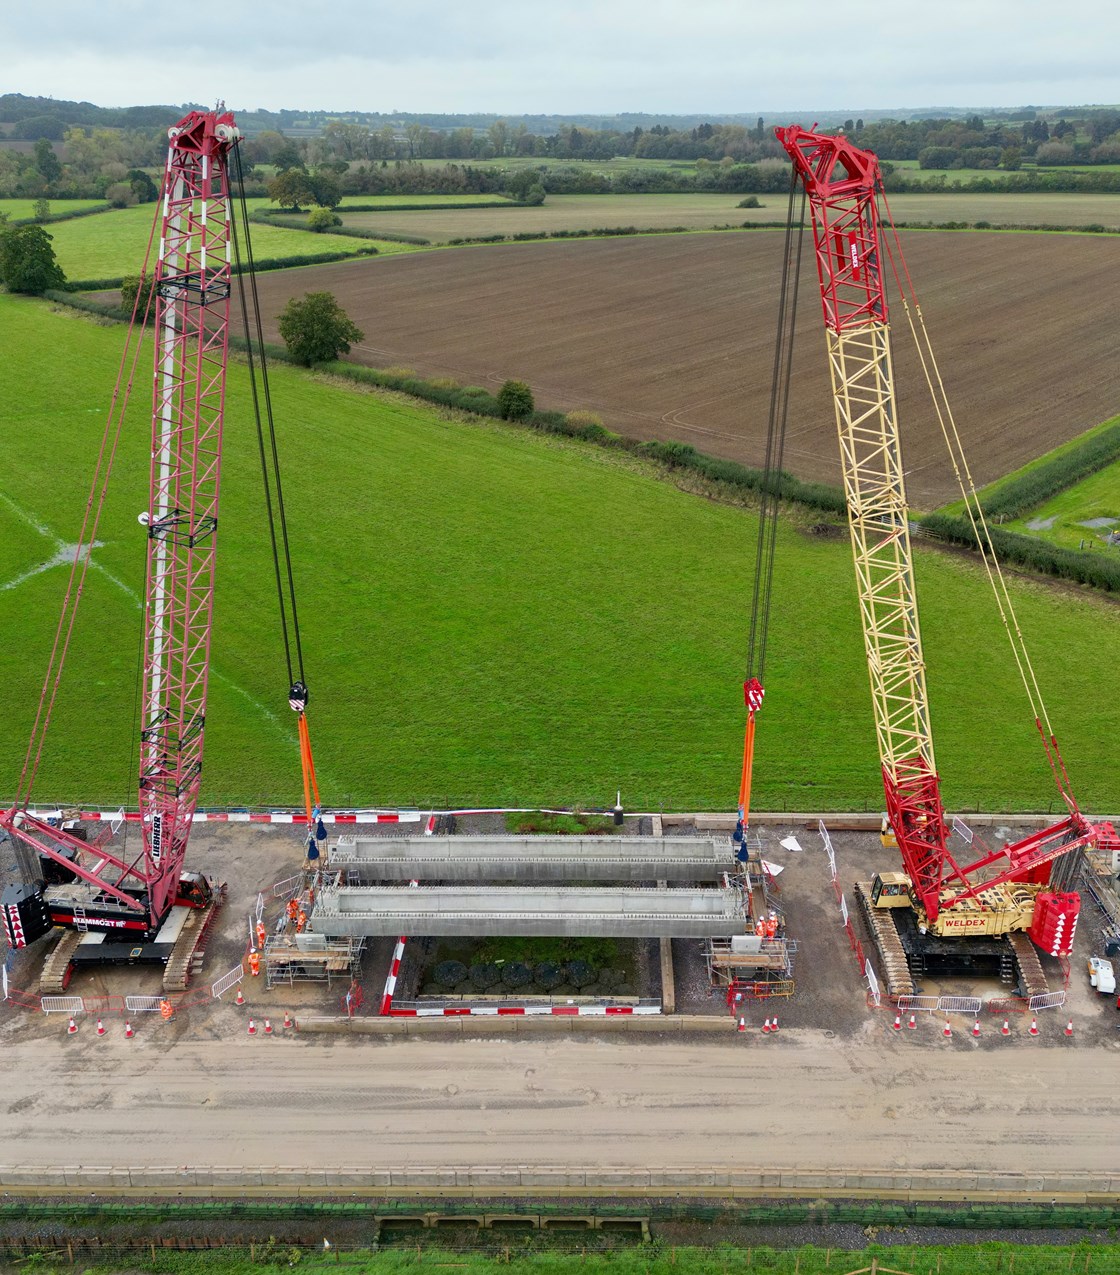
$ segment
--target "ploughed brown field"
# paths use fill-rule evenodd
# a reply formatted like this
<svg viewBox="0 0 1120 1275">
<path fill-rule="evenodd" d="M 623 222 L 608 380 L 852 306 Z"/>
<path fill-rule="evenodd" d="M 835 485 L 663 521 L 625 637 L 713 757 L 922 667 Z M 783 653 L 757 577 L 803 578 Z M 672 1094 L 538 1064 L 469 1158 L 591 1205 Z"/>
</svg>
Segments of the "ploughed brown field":
<svg viewBox="0 0 1120 1275">
<path fill-rule="evenodd" d="M 258 282 L 268 338 L 277 340 L 276 317 L 291 296 L 329 289 L 367 336 L 349 357 L 373 366 L 406 366 L 423 375 L 496 388 L 508 377 L 530 382 L 539 407 L 596 411 L 609 428 L 638 438 L 679 439 L 703 451 L 756 466 L 762 463 L 768 414 L 783 241 L 781 233 L 760 231 L 460 248 L 263 274 Z M 940 232 L 903 233 L 904 249 L 977 485 L 990 482 L 1120 411 L 1117 311 L 1120 269 L 1114 241 L 1081 236 Z M 840 475 L 815 264 L 806 243 L 784 467 L 802 478 L 840 484 Z M 900 305 L 893 307 L 896 384 L 910 499 L 917 508 L 932 508 L 955 497 L 956 487 Z"/>
</svg>

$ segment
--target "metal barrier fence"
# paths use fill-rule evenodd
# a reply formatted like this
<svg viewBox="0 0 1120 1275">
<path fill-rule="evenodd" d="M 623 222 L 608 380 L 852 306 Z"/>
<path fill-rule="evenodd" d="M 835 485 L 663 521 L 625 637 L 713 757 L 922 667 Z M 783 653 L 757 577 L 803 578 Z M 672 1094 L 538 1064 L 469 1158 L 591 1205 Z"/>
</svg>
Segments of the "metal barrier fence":
<svg viewBox="0 0 1120 1275">
<path fill-rule="evenodd" d="M 219 1000 L 223 994 L 242 981 L 244 974 L 243 966 L 239 964 L 226 974 L 222 976 L 211 984 L 211 997 Z"/>
<path fill-rule="evenodd" d="M 161 1002 L 163 998 L 156 996 L 125 996 L 125 1007 L 131 1013 L 145 1013 L 150 1012 L 159 1013 L 161 1008 Z"/>
<path fill-rule="evenodd" d="M 43 996 L 40 1000 L 40 1007 L 45 1014 L 56 1013 L 64 1013 L 70 1015 L 85 1013 L 83 997 L 77 996 Z"/>
</svg>

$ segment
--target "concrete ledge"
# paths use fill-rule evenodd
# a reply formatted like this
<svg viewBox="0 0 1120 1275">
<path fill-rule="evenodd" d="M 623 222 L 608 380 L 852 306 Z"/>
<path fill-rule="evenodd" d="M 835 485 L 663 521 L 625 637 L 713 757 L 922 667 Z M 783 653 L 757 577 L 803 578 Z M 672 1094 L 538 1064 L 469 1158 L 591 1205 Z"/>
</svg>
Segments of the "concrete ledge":
<svg viewBox="0 0 1120 1275">
<path fill-rule="evenodd" d="M 330 1199 L 344 1194 L 372 1199 L 453 1197 L 476 1200 L 562 1198 L 654 1197 L 667 1193 L 698 1200 L 833 1199 L 913 1202 L 954 1202 L 1086 1205 L 1120 1203 L 1120 1174 L 1029 1174 L 907 1169 L 802 1168 L 790 1169 L 710 1165 L 655 1168 L 545 1165 L 484 1165 L 383 1167 L 343 1166 L 263 1166 L 257 1169 L 193 1166 L 153 1166 L 129 1170 L 110 1166 L 0 1166 L 0 1185 L 10 1197 L 58 1196 L 156 1198 L 178 1197 L 215 1199 L 244 1197 Z"/>
</svg>

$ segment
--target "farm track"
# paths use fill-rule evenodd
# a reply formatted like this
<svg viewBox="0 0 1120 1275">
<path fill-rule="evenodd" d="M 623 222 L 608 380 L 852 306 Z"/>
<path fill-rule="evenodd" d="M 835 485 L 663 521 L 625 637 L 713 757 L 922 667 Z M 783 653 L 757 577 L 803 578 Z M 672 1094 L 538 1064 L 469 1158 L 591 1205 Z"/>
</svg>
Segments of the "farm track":
<svg viewBox="0 0 1120 1275">
<path fill-rule="evenodd" d="M 374 366 L 405 365 L 424 375 L 495 387 L 508 377 L 529 381 L 541 407 L 597 411 L 610 428 L 637 438 L 676 438 L 716 455 L 757 466 L 764 452 L 780 267 L 781 235 L 731 233 L 509 245 L 502 248 L 470 248 L 264 274 L 258 282 L 268 338 L 277 340 L 276 317 L 291 296 L 327 288 L 368 335 L 351 357 Z M 988 483 L 1114 414 L 1120 399 L 1120 374 L 1114 356 L 1115 245 L 1109 241 L 1078 237 L 904 232 L 903 245 L 977 483 Z M 805 262 L 784 466 L 803 478 L 838 484 L 840 475 L 815 280 Z M 895 365 L 910 498 L 918 508 L 934 507 L 957 495 L 900 308 L 895 307 Z"/>
</svg>

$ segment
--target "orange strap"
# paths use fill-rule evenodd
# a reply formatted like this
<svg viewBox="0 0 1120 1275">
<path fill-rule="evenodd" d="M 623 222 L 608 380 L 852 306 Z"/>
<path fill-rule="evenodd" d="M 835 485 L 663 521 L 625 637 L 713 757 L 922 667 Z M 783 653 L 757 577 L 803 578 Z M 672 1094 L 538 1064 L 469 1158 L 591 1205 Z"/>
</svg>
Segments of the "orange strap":
<svg viewBox="0 0 1120 1275">
<path fill-rule="evenodd" d="M 744 749 L 741 782 L 739 797 L 739 808 L 744 824 L 749 819 L 750 801 L 753 772 L 753 764 L 755 729 L 755 714 L 754 710 L 749 710 L 745 730 Z"/>
<path fill-rule="evenodd" d="M 298 715 L 298 723 L 305 806 L 309 827 L 312 823 L 314 806 L 321 806 L 310 742 L 309 729 L 305 712 Z"/>
</svg>

